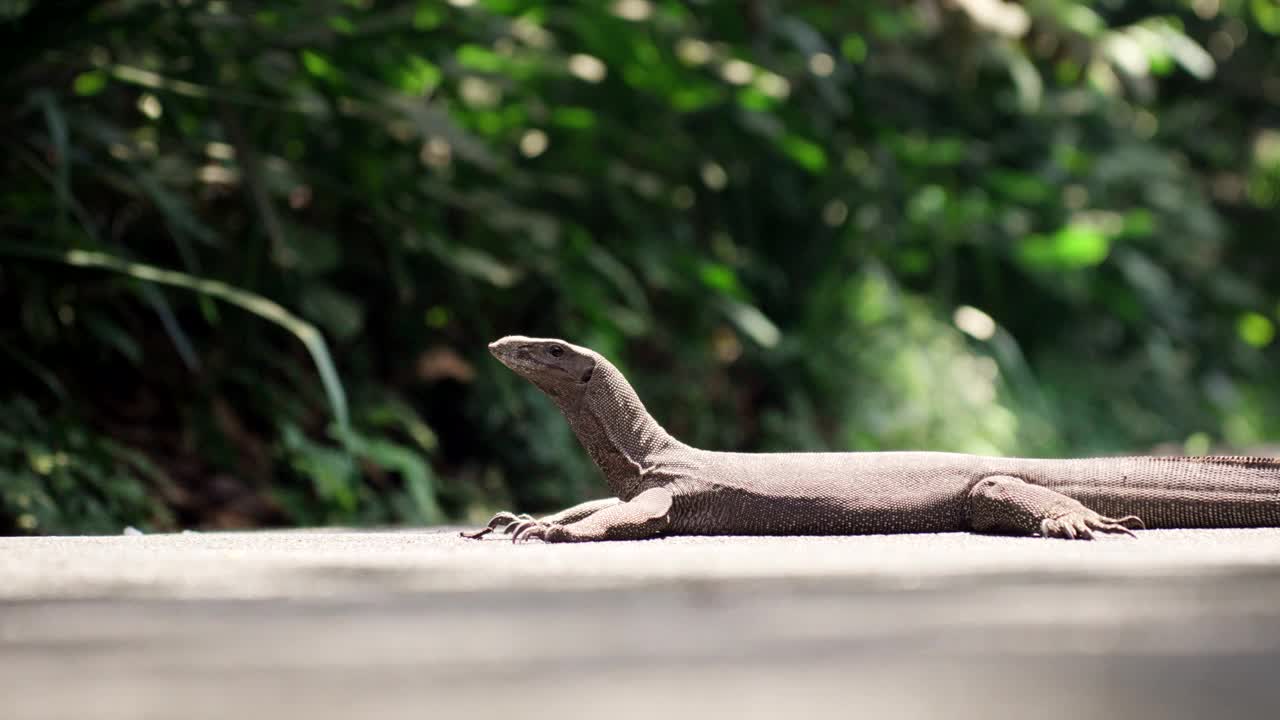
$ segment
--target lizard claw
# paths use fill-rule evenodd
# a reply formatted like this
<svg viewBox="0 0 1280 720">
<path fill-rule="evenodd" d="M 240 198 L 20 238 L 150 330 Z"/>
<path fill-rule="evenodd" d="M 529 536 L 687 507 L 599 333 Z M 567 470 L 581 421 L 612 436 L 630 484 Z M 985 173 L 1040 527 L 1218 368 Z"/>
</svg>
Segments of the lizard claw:
<svg viewBox="0 0 1280 720">
<path fill-rule="evenodd" d="M 1069 512 L 1060 516 L 1043 520 L 1040 526 L 1040 533 L 1043 537 L 1050 538 L 1093 540 L 1098 533 L 1107 534 L 1124 534 L 1132 537 L 1136 537 L 1128 525 L 1141 529 L 1146 529 L 1140 518 L 1131 515 L 1118 519 L 1102 516 L 1091 510 Z"/>
<path fill-rule="evenodd" d="M 1146 529 L 1145 523 L 1137 515 L 1129 515 L 1113 521 L 1117 524 L 1127 527 L 1131 524 L 1135 527 L 1129 529 Z"/>
<path fill-rule="evenodd" d="M 517 526 L 522 523 L 537 521 L 530 515 L 526 513 L 515 516 L 514 520 L 502 529 L 503 534 L 512 534 Z"/>
<path fill-rule="evenodd" d="M 472 533 L 460 532 L 460 536 L 470 539 L 479 539 L 497 530 L 501 530 L 505 533 L 510 533 L 514 524 L 524 521 L 532 520 L 531 516 L 524 514 L 518 516 L 508 511 L 501 511 L 494 515 L 492 519 L 488 522 L 486 527 Z"/>
<path fill-rule="evenodd" d="M 542 540 L 546 540 L 547 531 L 551 525 L 537 520 L 531 519 L 518 523 L 513 529 L 507 530 L 512 536 L 513 543 L 536 539 Z"/>
</svg>

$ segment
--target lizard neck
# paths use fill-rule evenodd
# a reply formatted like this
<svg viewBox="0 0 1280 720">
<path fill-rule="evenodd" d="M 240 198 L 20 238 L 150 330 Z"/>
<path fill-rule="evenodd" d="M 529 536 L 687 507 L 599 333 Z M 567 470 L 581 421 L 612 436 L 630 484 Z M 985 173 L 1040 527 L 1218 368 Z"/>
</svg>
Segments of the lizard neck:
<svg viewBox="0 0 1280 720">
<path fill-rule="evenodd" d="M 654 466 L 659 453 L 679 444 L 651 416 L 628 381 L 613 365 L 600 357 L 585 391 L 570 404 L 562 404 L 561 409 L 580 442 L 600 469 L 612 491 L 625 500 L 637 493 L 645 473 Z"/>
</svg>

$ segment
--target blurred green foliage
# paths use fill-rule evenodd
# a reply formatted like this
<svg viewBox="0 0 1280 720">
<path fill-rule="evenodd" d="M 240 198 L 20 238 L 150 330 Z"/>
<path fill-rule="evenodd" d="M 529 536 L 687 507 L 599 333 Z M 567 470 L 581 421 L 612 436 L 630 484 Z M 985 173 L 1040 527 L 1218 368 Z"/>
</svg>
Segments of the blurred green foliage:
<svg viewBox="0 0 1280 720">
<path fill-rule="evenodd" d="M 691 443 L 722 449 L 930 449 L 1054 455 L 1253 444 L 1280 436 L 1276 325 L 1280 318 L 1280 12 L 1273 3 L 1241 0 L 929 0 L 834 3 L 495 0 L 35 1 L 0 1 L 0 377 L 0 530 L 29 533 L 304 523 L 425 523 L 483 516 L 491 507 L 552 508 L 600 492 L 595 473 L 551 405 L 485 356 L 486 341 L 508 333 L 563 336 L 614 357 L 664 425 Z"/>
</svg>

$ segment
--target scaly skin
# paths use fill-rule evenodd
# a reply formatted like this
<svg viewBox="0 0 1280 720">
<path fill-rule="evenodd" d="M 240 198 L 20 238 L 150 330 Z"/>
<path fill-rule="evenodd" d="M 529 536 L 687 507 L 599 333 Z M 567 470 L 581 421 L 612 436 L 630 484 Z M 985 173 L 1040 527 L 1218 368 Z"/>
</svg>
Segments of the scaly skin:
<svg viewBox="0 0 1280 720">
<path fill-rule="evenodd" d="M 489 345 L 496 358 L 540 388 L 556 403 L 617 497 L 585 503 L 541 519 L 504 512 L 495 516 L 485 528 L 464 536 L 478 538 L 498 530 L 518 541 L 567 542 L 650 538 L 665 534 L 815 535 L 973 531 L 1088 540 L 1100 534 L 1131 534 L 1134 528 L 1280 527 L 1280 460 L 1264 458 L 1206 457 L 1140 457 L 1057 460 L 1004 458 L 929 452 L 837 453 L 728 453 L 695 449 L 671 437 L 649 414 L 632 387 L 613 365 L 594 351 L 558 340 L 509 336 Z"/>
</svg>

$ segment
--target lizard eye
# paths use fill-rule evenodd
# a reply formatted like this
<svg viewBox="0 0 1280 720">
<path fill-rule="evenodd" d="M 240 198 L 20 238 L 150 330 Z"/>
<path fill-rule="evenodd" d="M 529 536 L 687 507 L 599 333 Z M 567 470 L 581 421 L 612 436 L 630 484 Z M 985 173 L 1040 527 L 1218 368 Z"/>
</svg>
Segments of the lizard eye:
<svg viewBox="0 0 1280 720">
<path fill-rule="evenodd" d="M 551 356 L 559 358 L 564 355 L 564 349 L 557 345 L 553 345 L 548 348 L 548 352 Z"/>
</svg>

